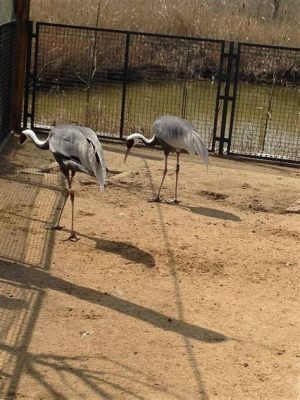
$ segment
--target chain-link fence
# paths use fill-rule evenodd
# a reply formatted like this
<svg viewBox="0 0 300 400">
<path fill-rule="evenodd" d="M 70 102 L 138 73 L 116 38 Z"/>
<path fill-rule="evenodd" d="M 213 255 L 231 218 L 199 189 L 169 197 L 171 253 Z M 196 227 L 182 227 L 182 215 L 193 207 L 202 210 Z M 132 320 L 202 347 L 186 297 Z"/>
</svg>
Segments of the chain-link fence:
<svg viewBox="0 0 300 400">
<path fill-rule="evenodd" d="M 234 120 L 230 151 L 234 153 L 272 158 L 282 158 L 300 161 L 300 49 L 295 49 L 271 46 L 239 44 L 238 49 L 239 64 L 238 73 L 238 82 Z"/>
<path fill-rule="evenodd" d="M 13 60 L 14 52 L 15 34 L 16 26 L 15 22 L 11 22 L 6 24 L 0 25 L 0 142 L 6 134 L 10 131 L 11 125 L 11 98 L 12 92 L 13 70 Z"/>
</svg>

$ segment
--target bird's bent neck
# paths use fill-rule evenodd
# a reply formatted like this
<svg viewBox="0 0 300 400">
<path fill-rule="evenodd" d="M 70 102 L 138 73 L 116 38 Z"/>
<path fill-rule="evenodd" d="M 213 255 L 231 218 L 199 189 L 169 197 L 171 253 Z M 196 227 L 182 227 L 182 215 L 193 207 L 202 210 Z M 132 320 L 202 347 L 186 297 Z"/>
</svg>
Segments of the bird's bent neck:
<svg viewBox="0 0 300 400">
<path fill-rule="evenodd" d="M 49 135 L 44 141 L 40 140 L 32 130 L 28 129 L 22 132 L 28 137 L 31 138 L 34 143 L 38 148 L 43 149 L 49 149 Z"/>
<path fill-rule="evenodd" d="M 154 136 L 150 139 L 148 139 L 141 134 L 139 133 L 134 133 L 127 137 L 127 140 L 134 139 L 139 139 L 144 143 L 147 145 L 152 145 L 156 144 L 157 141 L 155 136 Z"/>
</svg>

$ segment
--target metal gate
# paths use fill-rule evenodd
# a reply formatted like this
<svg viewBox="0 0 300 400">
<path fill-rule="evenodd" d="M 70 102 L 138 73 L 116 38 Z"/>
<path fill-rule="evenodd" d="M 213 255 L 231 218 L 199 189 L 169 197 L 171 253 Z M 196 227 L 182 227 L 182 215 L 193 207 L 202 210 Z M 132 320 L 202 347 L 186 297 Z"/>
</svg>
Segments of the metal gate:
<svg viewBox="0 0 300 400">
<path fill-rule="evenodd" d="M 120 139 L 135 131 L 143 132 L 147 136 L 151 135 L 151 127 L 155 118 L 163 114 L 171 114 L 188 118 L 198 129 L 211 150 L 214 137 L 214 131 L 217 127 L 218 115 L 217 100 L 220 94 L 222 80 L 224 76 L 222 59 L 225 45 L 224 41 L 161 35 L 103 29 L 97 29 L 42 23 L 37 23 L 32 39 L 30 62 L 28 66 L 24 118 L 24 127 L 29 125 L 34 129 L 48 129 L 55 124 L 66 123 L 77 123 L 91 127 L 103 137 Z"/>
<path fill-rule="evenodd" d="M 243 155 L 268 159 L 286 160 L 300 162 L 300 49 L 284 47 L 244 43 L 237 43 L 236 58 L 237 67 L 235 72 L 234 111 L 229 132 L 229 141 L 228 154 Z"/>
</svg>

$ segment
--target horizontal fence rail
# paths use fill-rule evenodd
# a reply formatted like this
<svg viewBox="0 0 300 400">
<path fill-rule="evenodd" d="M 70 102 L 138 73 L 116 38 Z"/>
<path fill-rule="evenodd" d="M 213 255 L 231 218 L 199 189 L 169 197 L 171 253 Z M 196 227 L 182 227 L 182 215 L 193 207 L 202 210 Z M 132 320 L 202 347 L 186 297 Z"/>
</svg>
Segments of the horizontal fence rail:
<svg viewBox="0 0 300 400">
<path fill-rule="evenodd" d="M 13 62 L 15 42 L 15 34 L 16 26 L 15 22 L 11 22 L 6 24 L 0 25 L 0 141 L 8 134 L 11 128 L 12 97 L 13 66 Z"/>
<path fill-rule="evenodd" d="M 149 138 L 153 121 L 160 115 L 176 115 L 188 119 L 197 128 L 210 150 L 229 155 L 240 155 L 300 162 L 299 118 L 300 50 L 282 47 L 254 45 L 206 39 L 91 28 L 47 23 L 36 23 L 36 32 L 32 36 L 31 54 L 27 77 L 27 95 L 25 100 L 24 125 L 39 129 L 46 129 L 62 123 L 75 123 L 89 126 L 101 136 L 121 140 L 133 132 L 141 132 Z"/>
</svg>

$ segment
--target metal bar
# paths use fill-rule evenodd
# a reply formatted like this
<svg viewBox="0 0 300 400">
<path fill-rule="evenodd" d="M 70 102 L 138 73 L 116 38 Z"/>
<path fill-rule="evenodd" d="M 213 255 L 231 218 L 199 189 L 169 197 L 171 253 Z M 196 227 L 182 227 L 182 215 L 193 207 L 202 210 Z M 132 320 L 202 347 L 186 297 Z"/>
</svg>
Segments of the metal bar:
<svg viewBox="0 0 300 400">
<path fill-rule="evenodd" d="M 177 39 L 191 41 L 200 41 L 217 43 L 221 43 L 224 41 L 220 39 L 211 39 L 199 37 L 193 37 L 174 35 L 161 34 L 155 33 L 136 31 L 121 30 L 104 28 L 99 28 L 76 25 L 60 24 L 44 22 L 38 22 L 40 25 L 57 27 L 75 29 L 80 29 L 106 32 L 115 33 L 129 34 L 141 36 L 157 37 L 161 37 L 173 39 Z"/>
<path fill-rule="evenodd" d="M 300 168 L 300 162 L 296 160 L 286 158 L 274 157 L 263 156 L 259 155 L 255 155 L 239 153 L 229 153 L 231 154 L 224 156 L 229 159 L 244 160 L 252 160 L 256 162 L 259 161 L 263 161 L 268 162 L 272 164 L 282 165 L 286 166 L 290 166 L 294 168 Z"/>
<path fill-rule="evenodd" d="M 227 154 L 230 154 L 231 142 L 233 127 L 235 111 L 236 102 L 238 85 L 239 79 L 239 72 L 240 52 L 240 46 L 238 43 L 237 48 L 237 50 L 235 60 L 235 66 L 234 83 L 232 99 L 232 105 L 230 119 L 228 145 L 227 150 Z"/>
<path fill-rule="evenodd" d="M 238 42 L 238 46 L 239 45 L 250 47 L 267 48 L 271 49 L 275 49 L 291 51 L 300 51 L 300 47 L 288 47 L 277 45 L 260 44 L 256 43 L 242 42 Z"/>
<path fill-rule="evenodd" d="M 28 36 L 30 0 L 14 0 L 14 6 L 17 26 L 16 27 L 15 59 L 14 66 L 14 75 L 12 93 L 12 127 L 15 132 L 19 132 L 21 128 L 24 88 L 26 63 Z"/>
<path fill-rule="evenodd" d="M 187 51 L 185 63 L 183 83 L 183 87 L 182 100 L 181 114 L 182 118 L 186 118 L 186 114 L 187 96 L 187 73 L 188 63 L 189 53 L 189 49 L 188 47 Z"/>
<path fill-rule="evenodd" d="M 233 101 L 234 97 L 233 96 L 229 96 L 228 95 L 227 100 L 232 101 Z M 224 100 L 225 98 L 225 96 L 224 95 L 220 95 L 219 98 L 220 100 Z"/>
<path fill-rule="evenodd" d="M 120 125 L 120 136 L 121 140 L 123 136 L 124 126 L 125 113 L 126 101 L 127 82 L 128 68 L 129 52 L 130 38 L 130 34 L 128 33 L 127 32 L 126 37 L 125 55 L 124 66 L 123 89 L 122 94 L 121 112 Z"/>
<path fill-rule="evenodd" d="M 16 22 L 11 22 L 4 25 L 0 25 L 0 141 L 11 131 L 12 123 L 12 114 L 13 82 L 14 53 L 14 42 L 16 26 Z"/>
<path fill-rule="evenodd" d="M 31 70 L 30 72 L 31 64 L 31 57 L 32 41 L 33 37 L 32 33 L 33 29 L 33 22 L 29 21 L 28 35 L 29 35 L 28 43 L 27 48 L 27 62 L 26 67 L 25 86 L 24 99 L 23 120 L 23 128 L 27 128 L 28 118 L 32 116 L 28 109 L 29 103 L 29 82 L 31 75 Z"/>
<path fill-rule="evenodd" d="M 218 153 L 221 155 L 223 154 L 224 150 L 223 148 L 225 140 L 226 125 L 227 119 L 228 100 L 229 94 L 231 77 L 232 63 L 232 56 L 234 47 L 234 43 L 230 41 L 229 46 L 229 54 L 227 68 L 226 80 L 225 87 L 224 96 L 223 109 L 221 126 L 220 137 L 219 145 L 219 149 Z"/>
<path fill-rule="evenodd" d="M 215 113 L 214 122 L 213 133 L 212 150 L 214 153 L 215 149 L 215 145 L 217 139 L 217 133 L 218 117 L 220 105 L 220 95 L 222 78 L 223 66 L 225 47 L 225 42 L 223 41 L 222 43 L 220 57 L 219 70 L 219 74 L 217 91 L 216 98 Z"/>
<path fill-rule="evenodd" d="M 31 129 L 35 128 L 34 127 L 35 112 L 36 98 L 36 89 L 37 77 L 38 59 L 39 39 L 39 29 L 40 25 L 38 22 L 36 25 L 36 32 L 35 47 L 34 60 L 33 79 L 32 98 L 31 115 L 32 113 L 31 120 Z"/>
</svg>

